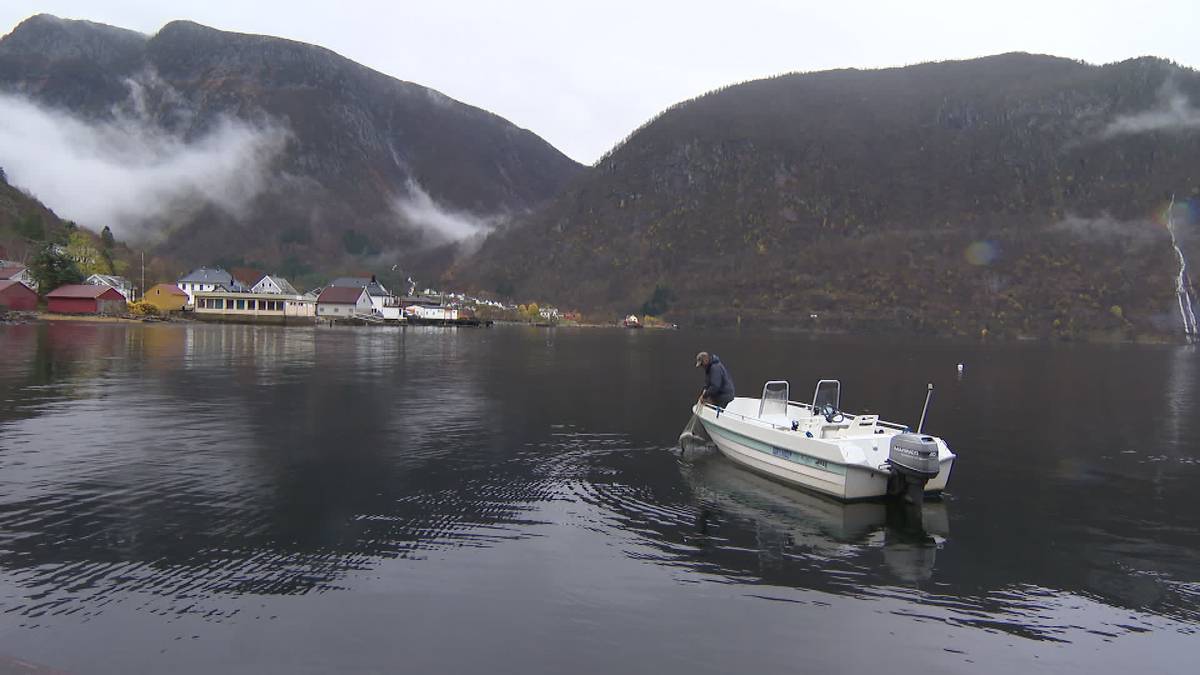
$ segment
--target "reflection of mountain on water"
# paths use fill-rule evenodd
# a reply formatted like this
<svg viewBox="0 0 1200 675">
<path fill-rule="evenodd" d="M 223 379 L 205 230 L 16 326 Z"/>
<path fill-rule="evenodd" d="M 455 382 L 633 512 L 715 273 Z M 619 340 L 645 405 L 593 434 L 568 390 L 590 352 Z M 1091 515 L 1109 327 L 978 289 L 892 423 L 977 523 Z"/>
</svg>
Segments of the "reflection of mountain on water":
<svg viewBox="0 0 1200 675">
<path fill-rule="evenodd" d="M 751 526 L 759 542 L 767 545 L 759 549 L 763 555 L 810 563 L 822 567 L 835 560 L 852 565 L 881 551 L 885 567 L 900 580 L 911 582 L 927 580 L 933 576 L 937 549 L 945 542 L 948 532 L 948 520 L 944 503 L 929 502 L 921 510 L 896 503 L 868 502 L 845 504 L 782 485 L 739 468 L 715 454 L 707 454 L 685 463 L 683 469 L 685 479 L 695 492 L 701 504 L 699 527 L 707 530 L 711 523 L 734 520 Z"/>
<path fill-rule="evenodd" d="M 0 417 L 0 463 L 0 569 L 24 591 L 0 602 L 1 610 L 26 616 L 95 607 L 141 595 L 158 596 L 169 611 L 216 611 L 222 594 L 302 594 L 337 587 L 386 558 L 424 558 L 430 551 L 488 545 L 521 536 L 529 505 L 545 497 L 541 481 L 513 473 L 487 453 L 497 426 L 485 409 L 480 370 L 458 366 L 454 343 L 443 333 L 409 336 L 394 330 L 354 331 L 197 325 L 110 328 L 86 324 L 53 324 L 5 334 L 6 343 L 32 357 L 34 368 L 0 368 L 0 383 L 9 382 L 29 410 Z"/>
</svg>

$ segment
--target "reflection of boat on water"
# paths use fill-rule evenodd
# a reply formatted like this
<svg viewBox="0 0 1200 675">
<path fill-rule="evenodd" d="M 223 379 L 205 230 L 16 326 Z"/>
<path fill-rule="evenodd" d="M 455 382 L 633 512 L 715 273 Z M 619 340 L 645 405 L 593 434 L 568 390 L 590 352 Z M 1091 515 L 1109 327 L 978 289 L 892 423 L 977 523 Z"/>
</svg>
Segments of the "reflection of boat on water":
<svg viewBox="0 0 1200 675">
<path fill-rule="evenodd" d="M 937 551 L 946 541 L 950 531 L 945 502 L 930 502 L 920 505 L 897 502 L 841 502 L 816 494 L 791 489 L 767 478 L 743 470 L 712 453 L 696 456 L 684 465 L 685 476 L 704 506 L 698 528 L 708 528 L 707 520 L 717 515 L 753 522 L 756 530 L 773 529 L 784 538 L 791 549 L 806 552 L 821 559 L 853 559 L 881 552 L 884 566 L 904 581 L 923 581 L 932 575 Z"/>
<path fill-rule="evenodd" d="M 955 457 L 942 438 L 910 432 L 907 426 L 884 421 L 874 414 L 851 415 L 840 410 L 840 381 L 823 379 L 817 384 L 811 404 L 789 401 L 789 384 L 784 381 L 766 382 L 761 398 L 737 397 L 724 408 L 698 402 L 692 411 L 721 453 L 742 466 L 794 486 L 801 487 L 847 501 L 902 495 L 909 502 L 921 504 L 926 493 L 937 495 L 946 487 Z"/>
</svg>

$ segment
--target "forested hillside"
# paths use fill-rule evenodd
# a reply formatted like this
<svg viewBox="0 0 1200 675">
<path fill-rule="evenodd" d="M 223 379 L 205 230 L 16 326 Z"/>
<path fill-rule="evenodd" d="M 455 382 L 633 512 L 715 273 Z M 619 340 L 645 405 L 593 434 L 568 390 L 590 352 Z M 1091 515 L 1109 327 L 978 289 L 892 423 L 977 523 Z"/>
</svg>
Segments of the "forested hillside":
<svg viewBox="0 0 1200 675">
<path fill-rule="evenodd" d="M 1162 60 L 1146 58 L 1100 67 L 1047 56 L 1011 55 L 873 71 L 850 70 L 788 75 L 733 86 L 672 107 L 630 136 L 550 207 L 489 239 L 476 258 L 457 268 L 457 279 L 486 288 L 614 313 L 644 308 L 693 324 L 749 322 L 823 329 L 894 330 L 955 334 L 1058 335 L 1171 333 L 1178 322 L 1173 283 L 1178 269 L 1163 218 L 1172 193 L 1182 202 L 1200 197 L 1200 75 Z M 1183 205 L 1175 214 L 1181 236 L 1194 241 L 1197 209 Z"/>
</svg>

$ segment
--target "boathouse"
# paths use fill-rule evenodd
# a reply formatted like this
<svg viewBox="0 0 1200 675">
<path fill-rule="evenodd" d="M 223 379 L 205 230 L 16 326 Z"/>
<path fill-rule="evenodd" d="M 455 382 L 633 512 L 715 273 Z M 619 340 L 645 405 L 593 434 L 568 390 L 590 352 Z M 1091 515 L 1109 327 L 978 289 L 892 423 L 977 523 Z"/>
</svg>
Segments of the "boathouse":
<svg viewBox="0 0 1200 675">
<path fill-rule="evenodd" d="M 15 311 L 32 311 L 36 309 L 38 300 L 36 292 L 19 280 L 0 280 L 0 309 Z"/>
<path fill-rule="evenodd" d="M 124 296 L 118 290 L 106 285 L 72 285 L 63 285 L 47 294 L 47 308 L 49 312 L 67 314 L 123 314 L 128 310 Z"/>
</svg>

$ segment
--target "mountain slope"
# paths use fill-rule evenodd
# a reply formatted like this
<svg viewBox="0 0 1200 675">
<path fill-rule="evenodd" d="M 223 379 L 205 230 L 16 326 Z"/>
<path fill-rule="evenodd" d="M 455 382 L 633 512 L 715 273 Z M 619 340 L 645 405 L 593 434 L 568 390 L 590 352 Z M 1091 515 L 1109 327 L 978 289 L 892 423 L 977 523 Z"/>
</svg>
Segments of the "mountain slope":
<svg viewBox="0 0 1200 675">
<path fill-rule="evenodd" d="M 135 269 L 133 262 L 139 258 L 126 244 L 63 219 L 36 199 L 8 184 L 5 170 L 0 166 L 0 260 L 14 261 L 28 266 L 48 243 L 64 247 L 67 255 L 72 257 L 85 276 L 94 273 L 128 275 Z M 156 280 L 172 278 L 171 273 L 160 266 L 152 266 L 146 271 L 148 278 Z"/>
<path fill-rule="evenodd" d="M 699 323 L 751 321 L 817 328 L 902 329 L 954 334 L 994 333 L 1071 335 L 1090 331 L 1171 332 L 1175 264 L 1165 228 L 1155 222 L 1171 195 L 1200 197 L 1200 115 L 1190 101 L 1200 101 L 1198 74 L 1156 59 L 1142 59 L 1101 67 L 1051 57 L 1011 54 L 987 58 L 872 71 L 851 70 L 789 75 L 732 86 L 673 107 L 634 133 L 549 207 L 488 239 L 478 254 L 455 272 L 466 283 L 613 313 L 649 305 L 680 321 Z"/>
<path fill-rule="evenodd" d="M 148 130 L 134 136 L 155 139 L 148 162 L 162 162 L 161 147 L 186 151 L 199 147 L 211 150 L 205 169 L 229 160 L 241 170 L 252 164 L 260 171 L 216 188 L 197 178 L 197 189 L 161 198 L 169 205 L 130 216 L 126 229 L 168 230 L 159 249 L 192 262 L 222 259 L 276 266 L 289 259 L 297 266 L 336 266 L 387 252 L 389 261 L 414 262 L 412 252 L 454 238 L 437 232 L 448 217 L 476 224 L 523 212 L 555 195 L 582 167 L 533 134 L 485 111 L 453 100 L 431 89 L 391 78 L 318 47 L 276 38 L 229 33 L 182 21 L 170 22 L 152 37 L 92 23 L 42 15 L 28 19 L 0 41 L 0 92 L 15 94 L 96 125 L 143 126 Z M 23 173 L 9 160 L 10 181 L 20 185 Z M 229 205 L 225 193 L 247 192 Z"/>
</svg>

